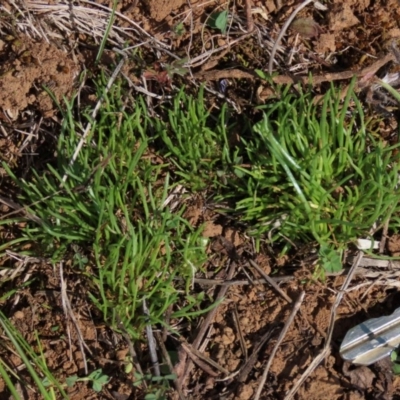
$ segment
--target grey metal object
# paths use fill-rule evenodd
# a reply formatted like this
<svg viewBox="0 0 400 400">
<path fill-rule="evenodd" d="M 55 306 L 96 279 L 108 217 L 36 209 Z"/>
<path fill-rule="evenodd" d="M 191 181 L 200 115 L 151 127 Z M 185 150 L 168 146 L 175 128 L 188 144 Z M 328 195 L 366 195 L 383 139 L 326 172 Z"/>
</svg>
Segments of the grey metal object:
<svg viewBox="0 0 400 400">
<path fill-rule="evenodd" d="M 340 352 L 342 358 L 358 365 L 370 365 L 389 355 L 394 349 L 400 345 L 400 308 L 397 308 L 391 315 L 383 317 L 368 320 L 354 327 L 348 331 L 341 345 Z"/>
</svg>

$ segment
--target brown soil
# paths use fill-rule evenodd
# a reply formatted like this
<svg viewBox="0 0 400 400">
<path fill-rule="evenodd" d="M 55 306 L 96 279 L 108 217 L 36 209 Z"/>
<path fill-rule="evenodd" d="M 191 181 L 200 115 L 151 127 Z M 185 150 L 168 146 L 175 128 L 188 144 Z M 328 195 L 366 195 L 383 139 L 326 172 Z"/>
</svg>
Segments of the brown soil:
<svg viewBox="0 0 400 400">
<path fill-rule="evenodd" d="M 186 384 L 193 389 L 190 398 L 196 399 L 209 398 L 216 399 L 223 394 L 224 399 L 252 399 L 258 387 L 259 381 L 278 336 L 293 307 L 270 287 L 263 285 L 239 285 L 230 287 L 226 299 L 218 309 L 207 337 L 209 341 L 205 354 L 227 371 L 228 378 L 223 379 L 219 374 L 214 375 L 207 369 L 195 367 L 187 377 Z M 400 296 L 387 281 L 374 278 L 358 278 L 353 281 L 352 290 L 348 292 L 338 309 L 330 354 L 325 360 L 309 377 L 297 393 L 295 399 L 391 399 L 400 398 L 400 380 L 393 375 L 390 359 L 386 359 L 369 367 L 354 367 L 339 356 L 339 347 L 345 335 L 350 328 L 368 319 L 386 315 L 400 306 Z M 330 278 L 323 282 L 316 281 L 312 276 L 312 265 L 303 264 L 303 268 L 298 269 L 293 280 L 281 287 L 295 301 L 302 289 L 306 291 L 306 296 L 296 318 L 274 358 L 261 399 L 284 399 L 287 392 L 300 377 L 307 367 L 320 352 L 326 338 L 333 302 L 344 281 L 344 277 Z M 207 275 L 209 279 L 224 279 L 224 274 L 216 272 L 229 261 L 236 264 L 235 278 L 239 280 L 245 278 L 240 271 L 244 269 L 256 279 L 263 278 L 256 272 L 254 276 L 248 258 L 254 252 L 251 244 L 236 230 L 219 224 L 214 221 L 206 221 L 205 236 L 213 238 L 210 247 L 210 264 Z M 276 269 L 278 261 L 266 251 L 254 259 L 267 275 Z M 250 359 L 253 352 L 258 355 L 250 370 L 246 369 L 246 360 Z M 257 347 L 262 336 L 270 331 L 270 337 L 261 349 Z M 392 249 L 397 239 L 395 234 L 388 245 Z M 286 261 L 283 270 L 295 260 L 296 256 Z M 204 291 L 208 289 L 199 279 L 199 284 Z M 244 339 L 245 350 L 241 345 L 240 336 Z"/>
<path fill-rule="evenodd" d="M 68 296 L 77 321 L 73 321 L 61 304 L 61 286 L 59 272 L 54 270 L 46 260 L 21 258 L 11 252 L 0 263 L 4 291 L 19 287 L 18 294 L 11 299 L 2 299 L 3 310 L 29 343 L 37 349 L 37 332 L 47 364 L 62 381 L 74 374 L 85 376 L 84 354 L 90 371 L 101 368 L 111 379 L 99 395 L 84 381 L 67 390 L 71 399 L 138 399 L 144 396 L 143 390 L 132 387 L 133 373 L 124 371 L 130 344 L 123 335 L 112 332 L 102 323 L 101 316 L 86 300 L 84 276 L 69 275 L 69 265 L 65 265 Z M 231 267 L 231 279 L 245 280 L 248 273 L 256 279 L 262 278 L 257 272 L 252 275 L 248 259 L 254 259 L 266 274 L 272 276 L 290 275 L 290 279 L 280 284 L 281 289 L 294 301 L 303 289 L 307 296 L 274 358 L 261 399 L 282 399 L 321 350 L 326 338 L 332 306 L 344 277 L 331 277 L 321 282 L 312 277 L 313 264 L 300 254 L 279 259 L 276 251 L 265 246 L 256 254 L 251 240 L 241 231 L 233 227 L 230 221 L 211 211 L 205 211 L 204 201 L 199 199 L 189 208 L 185 216 L 195 227 L 205 223 L 204 236 L 210 240 L 208 261 L 205 275 L 199 275 L 195 288 L 215 297 Z M 187 399 L 252 399 L 276 340 L 293 307 L 268 285 L 229 285 L 225 299 L 218 308 L 206 336 L 209 341 L 202 352 L 218 364 L 220 369 L 201 362 L 193 364 L 181 348 L 176 371 Z M 400 4 L 399 0 L 361 1 L 334 0 L 327 5 L 328 11 L 318 11 L 310 5 L 299 14 L 300 22 L 289 30 L 276 57 L 280 74 L 287 76 L 314 74 L 328 77 L 315 91 L 322 94 L 330 73 L 362 70 L 387 53 L 392 40 L 400 37 Z M 20 164 L 31 165 L 21 148 L 22 138 L 19 125 L 32 117 L 57 120 L 58 111 L 43 85 L 51 90 L 58 102 L 70 97 L 78 85 L 77 77 L 82 68 L 77 60 L 87 60 L 87 47 L 93 50 L 93 43 L 80 48 L 77 37 L 76 48 L 66 51 L 59 45 L 33 39 L 20 33 L 0 36 L 0 136 L 0 158 L 13 168 Z M 400 306 L 400 298 L 396 284 L 398 268 L 381 271 L 372 278 L 357 276 L 339 307 L 329 356 L 307 379 L 296 395 L 296 400 L 367 400 L 400 398 L 400 379 L 394 376 L 388 359 L 368 367 L 354 367 L 343 361 L 339 354 L 340 343 L 348 329 L 370 318 L 389 314 Z M 274 93 L 248 72 L 256 68 L 266 70 L 271 49 L 266 47 L 266 37 L 255 34 L 265 28 L 273 39 L 299 2 L 252 1 L 265 14 L 253 13 L 258 31 L 232 47 L 212 55 L 207 61 L 192 64 L 192 72 L 201 76 L 210 89 L 218 90 L 218 79 L 207 79 L 203 72 L 238 71 L 228 76 L 229 86 L 226 100 L 240 112 L 262 102 Z M 151 35 L 170 46 L 169 51 L 183 58 L 189 51 L 191 60 L 213 46 L 225 46 L 228 40 L 218 33 L 202 32 L 203 24 L 212 11 L 225 9 L 227 3 L 219 1 L 146 0 L 124 0 L 118 3 L 118 11 L 139 24 Z M 126 71 L 136 84 L 145 72 L 154 74 L 148 88 L 163 95 L 171 82 L 155 68 L 156 62 L 171 64 L 174 59 L 161 51 L 161 60 L 149 55 L 149 64 L 142 68 L 130 65 Z M 391 117 L 382 122 L 382 136 L 386 138 L 397 130 L 397 120 Z M 16 369 L 24 363 L 5 346 L 0 351 L 9 364 Z M 399 236 L 395 235 L 388 239 L 387 252 L 396 256 L 400 255 Z M 18 227 L 8 228 L 0 226 L 0 241 L 5 242 L 18 234 Z M 237 1 L 235 9 L 244 30 L 247 22 L 243 1 Z M 189 330 L 183 333 L 189 344 L 195 340 L 197 332 Z M 24 392 L 21 386 L 21 396 L 26 399 L 40 399 L 33 391 Z M 5 214 L 13 210 L 5 203 L 0 201 L 0 213 Z M 4 383 L 0 379 L 0 398 L 8 398 Z M 271 337 L 258 349 L 258 342 L 268 331 Z M 173 29 L 182 21 L 185 31 L 179 35 Z M 33 276 L 39 283 L 22 288 Z M 6 196 L 14 190 L 0 188 L 0 196 Z M 214 279 L 215 286 L 205 285 L 204 278 Z M 112 6 L 112 1 L 102 0 L 97 3 Z M 7 181 L 5 170 L 0 168 L 1 178 Z M 246 364 L 254 351 L 253 364 Z M 21 377 L 27 379 L 26 371 L 21 369 Z M 116 23 L 125 26 L 126 22 L 117 19 Z M 386 66 L 396 70 L 393 62 Z M 171 393 L 171 398 L 178 398 L 176 393 Z M 388 270 L 393 278 L 387 280 Z M 80 343 L 86 344 L 83 352 Z"/>
<path fill-rule="evenodd" d="M 20 112 L 30 106 L 40 111 L 47 118 L 55 113 L 53 100 L 43 87 L 47 87 L 54 95 L 58 102 L 62 102 L 63 96 L 69 97 L 74 87 L 74 81 L 78 73 L 78 66 L 65 52 L 58 49 L 52 44 L 38 43 L 22 35 L 18 38 L 10 37 L 8 43 L 0 40 L 0 58 L 1 62 L 0 71 L 0 88 L 2 95 L 0 101 L 0 109 L 12 120 L 17 120 Z"/>
</svg>

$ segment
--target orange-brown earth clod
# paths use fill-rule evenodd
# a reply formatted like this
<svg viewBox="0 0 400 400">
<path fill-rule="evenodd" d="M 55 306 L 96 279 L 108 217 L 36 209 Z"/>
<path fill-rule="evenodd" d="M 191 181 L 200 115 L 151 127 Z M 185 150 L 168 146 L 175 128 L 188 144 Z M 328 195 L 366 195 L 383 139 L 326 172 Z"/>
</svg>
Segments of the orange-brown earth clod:
<svg viewBox="0 0 400 400">
<path fill-rule="evenodd" d="M 44 88 L 49 89 L 54 95 L 58 102 L 62 103 L 62 99 L 72 94 L 74 80 L 78 73 L 78 66 L 67 53 L 59 49 L 52 44 L 34 41 L 25 36 L 7 37 L 6 41 L 0 39 L 0 109 L 10 120 L 17 120 L 20 112 L 29 106 L 40 111 L 46 118 L 52 115 L 57 111 L 53 100 Z"/>
</svg>

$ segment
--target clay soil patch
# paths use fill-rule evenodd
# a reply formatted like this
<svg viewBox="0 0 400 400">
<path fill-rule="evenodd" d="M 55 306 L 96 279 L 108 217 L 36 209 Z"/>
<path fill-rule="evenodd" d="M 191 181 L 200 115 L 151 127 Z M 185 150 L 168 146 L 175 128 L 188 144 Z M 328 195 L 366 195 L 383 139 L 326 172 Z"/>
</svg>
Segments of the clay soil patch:
<svg viewBox="0 0 400 400">
<path fill-rule="evenodd" d="M 24 35 L 19 38 L 10 38 L 9 42 L 0 41 L 0 58 L 1 62 L 0 79 L 0 89 L 2 93 L 0 107 L 11 120 L 18 120 L 20 112 L 26 109 L 30 106 L 40 111 L 47 118 L 55 113 L 53 100 L 42 87 L 46 87 L 51 90 L 58 102 L 62 100 L 63 96 L 69 97 L 74 87 L 74 80 L 78 73 L 78 66 L 68 56 L 65 52 L 58 49 L 55 45 L 36 42 Z"/>
</svg>

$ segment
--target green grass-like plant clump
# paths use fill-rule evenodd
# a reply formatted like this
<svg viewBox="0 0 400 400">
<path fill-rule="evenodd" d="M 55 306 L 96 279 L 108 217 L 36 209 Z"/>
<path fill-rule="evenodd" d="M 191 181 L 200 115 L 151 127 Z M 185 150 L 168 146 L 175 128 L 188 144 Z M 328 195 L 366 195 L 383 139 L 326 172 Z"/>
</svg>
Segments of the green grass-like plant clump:
<svg viewBox="0 0 400 400">
<path fill-rule="evenodd" d="M 311 240 L 319 243 L 325 269 L 340 269 L 340 258 L 332 250 L 341 250 L 357 238 L 368 236 L 373 226 L 382 224 L 390 218 L 397 223 L 399 193 L 398 188 L 398 145 L 389 146 L 368 129 L 362 107 L 351 87 L 343 102 L 333 85 L 318 105 L 309 93 L 294 94 L 289 87 L 277 89 L 276 100 L 260 107 L 264 117 L 252 127 L 251 137 L 246 131 L 241 136 L 242 142 L 234 147 L 229 143 L 229 110 L 224 106 L 216 117 L 207 110 L 201 89 L 197 99 L 181 91 L 161 111 L 162 117 L 150 117 L 143 99 L 137 99 L 131 113 L 123 112 L 121 85 L 115 85 L 92 128 L 91 145 L 86 147 L 73 167 L 68 170 L 67 165 L 78 140 L 75 122 L 72 117 L 72 105 L 65 115 L 63 131 L 60 137 L 58 167 L 49 165 L 49 171 L 41 174 L 35 173 L 35 180 L 22 184 L 26 204 L 38 202 L 30 211 L 44 221 L 43 225 L 28 229 L 29 237 L 42 242 L 56 255 L 64 252 L 67 246 L 91 243 L 99 268 L 99 286 L 114 285 L 116 271 L 125 270 L 127 282 L 145 283 L 147 292 L 149 279 L 153 281 L 164 263 L 174 263 L 175 258 L 185 260 L 199 241 L 198 235 L 178 213 L 169 214 L 168 209 L 160 206 L 172 188 L 168 176 L 192 190 L 205 189 L 224 201 L 231 199 L 236 203 L 235 211 L 240 219 L 248 224 L 250 233 L 260 238 L 267 234 L 272 242 L 307 242 Z M 150 162 L 149 152 L 158 154 L 165 163 Z M 61 176 L 67 171 L 69 175 L 66 185 L 59 191 Z M 146 266 L 149 260 L 158 265 L 151 274 Z M 132 276 L 129 272 L 133 255 L 137 268 Z M 160 261 L 151 249 L 157 248 L 162 256 Z M 147 270 L 146 279 L 137 271 Z M 188 269 L 192 262 L 182 262 Z M 119 291 L 119 301 L 125 296 Z M 101 303 L 107 304 L 104 294 Z M 143 235 L 150 241 L 143 242 Z"/>
<path fill-rule="evenodd" d="M 33 170 L 27 180 L 18 179 L 7 165 L 3 166 L 21 189 L 19 201 L 33 220 L 23 228 L 23 236 L 0 246 L 0 252 L 27 242 L 33 243 L 29 253 L 50 257 L 54 263 L 72 259 L 75 271 L 86 278 L 90 299 L 114 329 L 123 329 L 133 339 L 141 338 L 147 324 L 165 325 L 164 314 L 172 306 L 172 318 L 191 317 L 207 311 L 198 309 L 205 294 L 190 294 L 190 286 L 195 273 L 206 261 L 206 251 L 201 229 L 193 228 L 186 219 L 183 196 L 173 210 L 164 203 L 178 183 L 190 191 L 204 190 L 215 201 L 230 205 L 238 220 L 245 221 L 251 235 L 281 244 L 316 242 L 319 246 L 320 265 L 326 272 L 341 269 L 341 252 L 357 238 L 366 237 L 389 220 L 393 229 L 399 227 L 399 145 L 390 146 L 368 129 L 362 106 L 351 87 L 343 101 L 333 85 L 318 105 L 309 93 L 294 93 L 290 87 L 278 88 L 275 100 L 259 108 L 262 120 L 239 131 L 240 141 L 228 139 L 233 127 L 228 108 L 224 105 L 217 116 L 208 112 L 202 89 L 196 98 L 181 90 L 172 101 L 156 109 L 161 114 L 151 116 L 143 98 L 134 99 L 130 108 L 126 108 L 124 89 L 119 81 L 105 97 L 96 119 L 84 113 L 81 118 L 92 123 L 91 131 L 75 162 L 69 165 L 83 129 L 74 116 L 74 104 L 67 102 L 55 160 L 39 171 Z M 1 325 L 26 364 L 36 364 L 29 372 L 45 398 L 54 398 L 55 390 L 65 397 L 65 386 L 78 380 L 92 381 L 96 390 L 101 390 L 108 377 L 99 370 L 84 378 L 72 377 L 64 384 L 59 384 L 40 357 L 36 357 L 4 317 L 0 316 Z M 0 360 L 0 374 L 12 391 L 14 378 L 5 363 Z M 101 78 L 98 83 L 98 98 L 102 95 L 106 82 Z M 19 217 L 1 221 L 2 225 L 23 220 Z"/>
<path fill-rule="evenodd" d="M 269 232 L 272 241 L 286 240 L 306 242 L 315 241 L 325 247 L 342 249 L 356 239 L 368 235 L 374 224 L 382 225 L 397 210 L 400 194 L 398 188 L 399 156 L 395 150 L 399 145 L 389 146 L 369 131 L 364 116 L 362 106 L 352 90 L 353 85 L 342 103 L 337 89 L 331 88 L 318 105 L 309 94 L 294 95 L 287 88 L 281 92 L 280 100 L 262 107 L 263 119 L 254 126 L 252 137 L 244 140 L 245 154 L 252 168 L 236 166 L 236 174 L 242 178 L 233 180 L 236 190 L 235 197 L 242 197 L 237 203 L 236 210 L 243 219 L 252 223 L 250 230 L 258 236 Z"/>
<path fill-rule="evenodd" d="M 49 165 L 45 171 L 32 171 L 32 176 L 27 182 L 13 177 L 21 188 L 20 202 L 25 205 L 31 205 L 28 210 L 42 221 L 37 224 L 29 224 L 25 230 L 26 240 L 36 243 L 35 251 L 49 256 L 56 262 L 76 251 L 76 267 L 88 278 L 92 301 L 103 314 L 106 321 L 116 328 L 121 323 L 134 339 L 140 337 L 146 324 L 164 324 L 164 313 L 170 306 L 179 304 L 171 318 L 194 315 L 203 295 L 194 296 L 187 292 L 197 269 L 201 267 L 205 259 L 205 248 L 200 236 L 202 230 L 193 228 L 182 216 L 184 209 L 182 205 L 172 213 L 163 203 L 174 188 L 168 170 L 169 164 L 154 161 L 153 152 L 150 145 L 155 139 L 149 134 L 156 119 L 150 120 L 143 101 L 139 99 L 133 110 L 123 111 L 121 100 L 120 85 L 116 85 L 107 96 L 93 125 L 86 144 L 82 149 L 75 163 L 70 167 L 69 162 L 79 141 L 78 126 L 72 115 L 73 104 L 68 105 L 58 143 L 57 164 Z M 149 309 L 149 317 L 143 315 L 142 308 L 145 299 Z M 62 177 L 66 172 L 68 176 L 66 183 L 62 185 Z M 178 276 L 183 284 L 173 281 Z M 99 84 L 100 93 L 104 83 Z M 4 165 L 12 177 L 12 172 Z"/>
<path fill-rule="evenodd" d="M 107 94 L 95 120 L 80 109 L 83 125 L 89 121 L 93 124 L 89 135 L 75 162 L 71 166 L 70 161 L 80 140 L 83 127 L 74 116 L 74 102 L 67 103 L 61 108 L 63 119 L 55 160 L 38 170 L 32 170 L 26 180 L 18 179 L 4 162 L 4 167 L 20 188 L 19 202 L 34 219 L 23 230 L 23 236 L 0 246 L 0 252 L 10 247 L 23 253 L 50 257 L 54 263 L 73 260 L 73 269 L 81 276 L 85 276 L 89 295 L 93 303 L 112 327 L 128 332 L 132 339 L 142 339 L 145 326 L 154 324 L 165 325 L 165 311 L 173 306 L 172 319 L 195 316 L 209 309 L 198 309 L 205 293 L 193 294 L 189 291 L 195 273 L 203 264 L 206 258 L 204 239 L 200 237 L 201 229 L 193 228 L 183 216 L 185 209 L 183 197 L 172 212 L 164 203 L 178 183 L 182 183 L 189 189 L 196 191 L 218 182 L 221 170 L 231 163 L 227 140 L 226 107 L 214 120 L 206 109 L 202 89 L 197 98 L 185 95 L 183 90 L 176 95 L 172 102 L 161 110 L 163 118 L 150 116 L 144 99 L 140 97 L 132 101 L 132 108 L 126 110 L 122 86 L 120 81 Z M 44 364 L 38 364 L 39 375 L 45 376 L 40 388 L 45 393 L 55 391 L 57 382 Z M 69 386 L 77 381 L 93 381 L 94 388 L 100 391 L 107 378 L 96 372 L 87 377 L 69 377 L 65 383 Z M 98 98 L 102 95 L 106 82 L 101 77 L 98 83 Z M 14 390 L 12 381 L 3 367 L 0 375 L 8 379 L 10 390 Z M 24 218 L 11 217 L 0 224 L 16 223 Z M 19 244 L 34 244 L 26 252 Z M 59 383 L 59 390 L 63 391 L 66 385 Z M 149 312 L 143 313 L 144 302 Z"/>
<path fill-rule="evenodd" d="M 37 341 L 40 351 L 40 355 L 30 346 L 20 333 L 5 316 L 1 311 L 0 313 L 0 327 L 9 341 L 9 345 L 14 349 L 14 354 L 18 355 L 25 366 L 27 370 L 27 374 L 31 377 L 33 385 L 38 393 L 41 395 L 44 400 L 65 399 L 69 398 L 66 393 L 63 386 L 48 368 L 43 351 L 40 345 L 40 341 L 37 336 Z M 23 383 L 16 372 L 12 365 L 0 358 L 0 375 L 11 394 L 13 399 L 18 400 L 22 399 L 13 381 L 18 380 Z"/>
<path fill-rule="evenodd" d="M 206 101 L 203 96 L 203 90 L 201 88 L 197 97 L 187 95 L 182 89 L 175 97 L 172 103 L 164 107 L 167 115 L 166 120 L 155 119 L 150 122 L 154 127 L 155 135 L 159 140 L 159 153 L 170 162 L 174 168 L 174 172 L 181 180 L 184 185 L 195 191 L 210 188 L 217 189 L 221 183 L 220 177 L 226 173 L 228 166 L 233 164 L 234 157 L 229 148 L 228 138 L 229 124 L 229 114 L 226 106 L 223 106 L 218 115 L 214 116 L 207 110 Z"/>
</svg>

